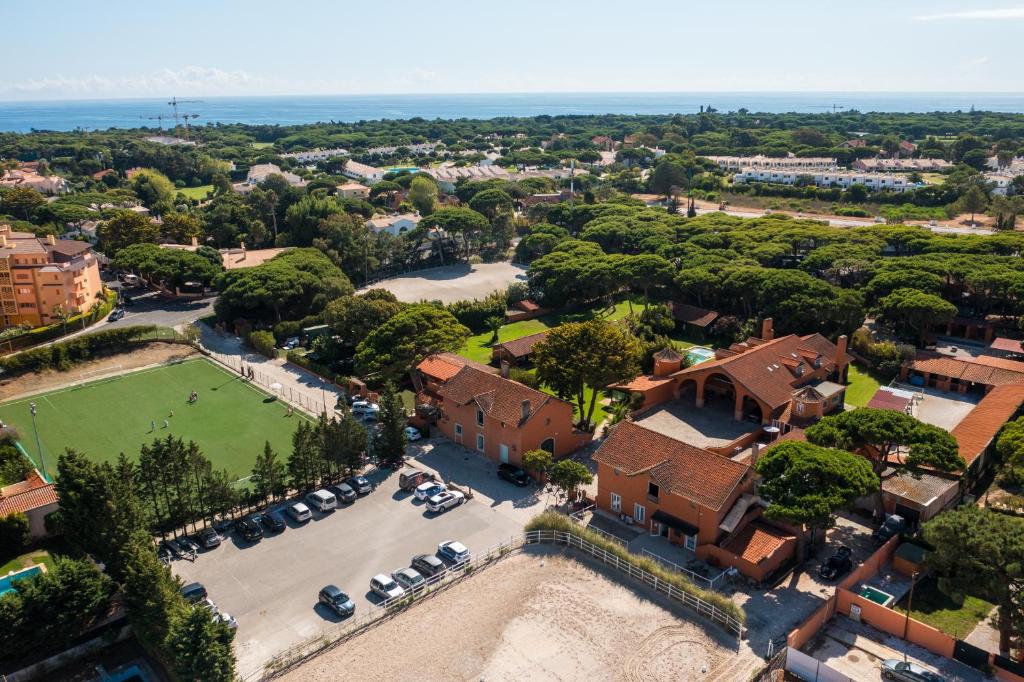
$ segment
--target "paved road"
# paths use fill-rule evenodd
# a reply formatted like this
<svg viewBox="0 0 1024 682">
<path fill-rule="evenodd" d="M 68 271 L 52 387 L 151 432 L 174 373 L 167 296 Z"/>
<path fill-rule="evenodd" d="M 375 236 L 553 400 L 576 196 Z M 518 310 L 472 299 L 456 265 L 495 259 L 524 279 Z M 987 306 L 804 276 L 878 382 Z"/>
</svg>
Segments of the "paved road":
<svg viewBox="0 0 1024 682">
<path fill-rule="evenodd" d="M 518 488 L 496 478 L 496 464 L 443 440 L 414 443 L 409 452 L 418 459 L 417 467 L 439 472 L 444 478 L 472 488 L 475 498 L 443 515 L 434 516 L 409 494 L 398 490 L 398 473 L 372 470 L 366 475 L 379 486 L 374 492 L 327 515 L 316 514 L 305 526 L 292 523 L 279 535 L 268 537 L 253 546 L 233 536 L 217 549 L 200 554 L 194 563 L 178 560 L 171 567 L 186 581 L 201 581 L 207 588 L 211 599 L 237 619 L 239 626 L 235 642 L 241 676 L 251 673 L 277 653 L 319 633 L 341 619 L 316 603 L 318 590 L 330 582 L 339 586 L 355 601 L 358 613 L 379 600 L 369 591 L 369 580 L 376 574 L 407 566 L 412 556 L 421 553 L 433 554 L 441 540 L 458 539 L 473 551 L 484 550 L 522 532 L 524 522 L 544 508 L 547 500 L 535 487 Z"/>
<path fill-rule="evenodd" d="M 124 327 L 147 324 L 173 328 L 188 324 L 213 313 L 214 297 L 193 301 L 179 301 L 163 299 L 154 292 L 133 293 L 140 290 L 128 290 L 135 304 L 125 308 L 126 313 L 123 318 L 115 322 L 100 322 L 95 329 Z"/>
</svg>

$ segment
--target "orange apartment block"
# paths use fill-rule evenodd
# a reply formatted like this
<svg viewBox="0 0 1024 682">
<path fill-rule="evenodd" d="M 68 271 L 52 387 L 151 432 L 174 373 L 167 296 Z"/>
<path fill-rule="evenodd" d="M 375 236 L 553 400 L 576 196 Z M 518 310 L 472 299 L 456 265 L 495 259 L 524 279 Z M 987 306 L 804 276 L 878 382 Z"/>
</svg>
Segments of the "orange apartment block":
<svg viewBox="0 0 1024 682">
<path fill-rule="evenodd" d="M 85 242 L 56 239 L 52 236 L 38 238 L 30 233 L 13 232 L 8 225 L 0 225 L 0 300 L 3 328 L 26 323 L 36 327 L 51 324 L 59 319 L 54 313 L 59 305 L 68 314 L 86 313 L 94 304 L 102 300 L 103 290 L 98 261 L 89 244 Z"/>
<path fill-rule="evenodd" d="M 430 356 L 419 364 L 414 373 L 414 383 L 417 388 L 417 415 L 426 415 L 447 439 L 483 454 L 493 461 L 521 466 L 523 453 L 535 449 L 545 449 L 558 458 L 569 454 L 590 441 L 592 434 L 575 429 L 573 422 L 573 406 L 569 403 L 501 376 L 494 368 L 472 362 L 453 354 L 446 353 Z"/>
<path fill-rule="evenodd" d="M 732 566 L 745 575 L 763 582 L 795 554 L 797 537 L 760 520 L 765 506 L 755 494 L 756 475 L 751 466 L 677 440 L 629 421 L 617 423 L 592 458 L 598 463 L 596 505 L 607 512 L 626 517 L 633 523 L 695 553 L 697 557 L 722 566 Z"/>
</svg>

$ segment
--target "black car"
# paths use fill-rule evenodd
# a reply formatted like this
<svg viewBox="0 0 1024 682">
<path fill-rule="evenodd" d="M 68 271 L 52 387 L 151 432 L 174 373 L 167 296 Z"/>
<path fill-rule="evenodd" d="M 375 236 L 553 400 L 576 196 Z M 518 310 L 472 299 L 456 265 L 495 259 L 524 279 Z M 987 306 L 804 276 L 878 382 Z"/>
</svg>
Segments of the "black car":
<svg viewBox="0 0 1024 682">
<path fill-rule="evenodd" d="M 364 495 L 369 493 L 373 490 L 373 486 L 365 476 L 353 476 L 346 480 L 347 485 L 351 487 L 359 495 Z"/>
<path fill-rule="evenodd" d="M 184 536 L 178 539 L 179 546 L 188 554 L 195 554 L 200 550 L 201 546 L 199 542 L 187 536 Z"/>
<path fill-rule="evenodd" d="M 190 603 L 197 603 L 205 599 L 208 595 L 206 588 L 201 583 L 196 582 L 185 585 L 181 589 L 181 593 L 186 600 Z"/>
<path fill-rule="evenodd" d="M 161 541 L 161 549 L 175 558 L 182 558 L 186 553 L 185 551 L 176 540 L 172 539 Z"/>
<path fill-rule="evenodd" d="M 354 612 L 355 606 L 352 600 L 341 589 L 332 584 L 326 586 L 319 592 L 318 601 L 332 609 L 336 613 L 341 616 L 351 616 Z"/>
<path fill-rule="evenodd" d="M 263 532 L 257 520 L 251 516 L 247 516 L 237 521 L 235 525 L 235 529 L 243 539 L 249 542 L 257 542 L 263 538 Z"/>
<path fill-rule="evenodd" d="M 212 528 L 206 528 L 197 535 L 198 539 L 202 546 L 208 549 L 216 548 L 222 543 L 222 537 Z"/>
<path fill-rule="evenodd" d="M 442 575 L 447 571 L 447 567 L 437 556 L 433 555 L 422 554 L 416 556 L 411 560 L 410 567 L 412 568 L 429 580 L 429 579 Z"/>
<path fill-rule="evenodd" d="M 826 580 L 834 580 L 852 569 L 851 548 L 844 546 L 839 546 L 832 555 L 822 562 L 818 570 L 819 576 Z"/>
<path fill-rule="evenodd" d="M 873 538 L 876 544 L 880 545 L 885 543 L 894 536 L 906 530 L 907 524 L 903 517 L 892 513 L 885 521 L 880 528 L 876 529 L 873 533 Z"/>
<path fill-rule="evenodd" d="M 519 487 L 525 487 L 529 485 L 531 481 L 530 476 L 523 470 L 511 464 L 504 463 L 499 465 L 498 470 L 498 477 L 514 484 Z"/>
<path fill-rule="evenodd" d="M 268 531 L 276 533 L 285 530 L 286 524 L 283 517 L 279 511 L 268 511 L 259 515 L 259 521 Z"/>
<path fill-rule="evenodd" d="M 357 498 L 356 491 L 351 486 L 343 482 L 337 484 L 328 486 L 327 489 L 336 496 L 337 500 L 347 503 L 354 502 Z"/>
</svg>

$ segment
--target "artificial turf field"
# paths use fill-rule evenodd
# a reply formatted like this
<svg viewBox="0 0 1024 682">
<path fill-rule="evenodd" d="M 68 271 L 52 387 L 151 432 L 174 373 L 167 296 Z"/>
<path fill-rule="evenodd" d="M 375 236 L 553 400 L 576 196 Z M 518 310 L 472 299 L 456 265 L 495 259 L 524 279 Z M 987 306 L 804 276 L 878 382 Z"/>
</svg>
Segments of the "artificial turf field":
<svg viewBox="0 0 1024 682">
<path fill-rule="evenodd" d="M 286 416 L 287 407 L 230 372 L 206 359 L 193 359 L 180 363 L 154 368 L 0 403 L 0 420 L 17 428 L 23 448 L 39 466 L 29 404 L 36 402 L 39 433 L 49 475 L 54 477 L 58 455 L 70 447 L 98 461 L 115 461 L 121 451 L 136 459 L 140 446 L 169 433 L 186 441 L 194 440 L 217 469 L 226 469 L 238 479 L 250 476 L 252 465 L 267 440 L 284 460 L 291 451 L 291 436 L 301 415 Z M 188 396 L 194 390 L 200 396 L 196 403 L 188 404 Z M 155 431 L 151 430 L 151 419 L 157 423 Z M 170 428 L 162 427 L 166 418 Z"/>
</svg>

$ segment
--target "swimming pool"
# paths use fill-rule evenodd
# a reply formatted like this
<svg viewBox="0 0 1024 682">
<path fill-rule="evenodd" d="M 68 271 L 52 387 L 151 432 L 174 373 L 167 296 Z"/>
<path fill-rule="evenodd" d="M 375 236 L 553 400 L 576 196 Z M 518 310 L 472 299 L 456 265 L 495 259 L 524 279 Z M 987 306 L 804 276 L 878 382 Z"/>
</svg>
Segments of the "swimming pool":
<svg viewBox="0 0 1024 682">
<path fill-rule="evenodd" d="M 0 597 L 13 590 L 13 583 L 18 580 L 30 578 L 43 572 L 44 568 L 40 565 L 35 565 L 7 575 L 0 578 Z"/>
<path fill-rule="evenodd" d="M 695 346 L 686 350 L 686 357 L 689 367 L 715 358 L 715 354 L 713 350 L 705 347 Z"/>
<path fill-rule="evenodd" d="M 859 593 L 859 595 L 871 601 L 886 607 L 895 601 L 895 597 L 892 595 L 869 585 L 863 585 Z"/>
</svg>

